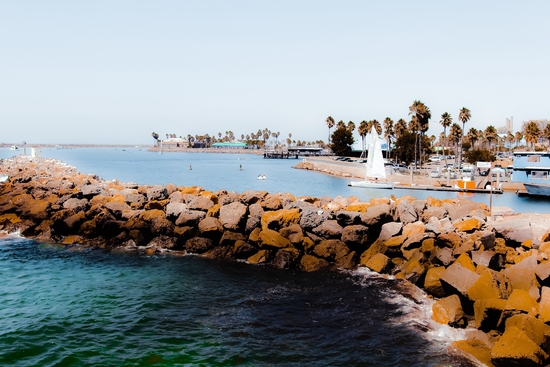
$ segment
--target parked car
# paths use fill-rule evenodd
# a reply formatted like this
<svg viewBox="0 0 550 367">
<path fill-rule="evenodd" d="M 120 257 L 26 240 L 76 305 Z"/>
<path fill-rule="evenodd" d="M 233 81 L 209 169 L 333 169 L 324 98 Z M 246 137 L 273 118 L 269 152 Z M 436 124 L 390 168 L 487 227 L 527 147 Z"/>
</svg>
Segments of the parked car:
<svg viewBox="0 0 550 367">
<path fill-rule="evenodd" d="M 430 177 L 433 178 L 440 178 L 441 176 L 439 171 L 437 170 L 432 170 L 430 173 Z"/>
</svg>

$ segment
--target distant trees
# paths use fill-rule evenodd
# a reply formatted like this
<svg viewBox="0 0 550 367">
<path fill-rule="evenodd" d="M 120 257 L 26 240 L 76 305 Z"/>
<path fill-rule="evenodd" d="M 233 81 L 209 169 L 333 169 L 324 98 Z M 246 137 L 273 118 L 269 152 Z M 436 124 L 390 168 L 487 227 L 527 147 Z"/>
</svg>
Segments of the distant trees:
<svg viewBox="0 0 550 367">
<path fill-rule="evenodd" d="M 159 144 L 158 143 L 159 134 L 155 132 L 152 132 L 152 136 L 155 141 L 155 146 Z"/>
<path fill-rule="evenodd" d="M 537 141 L 541 137 L 542 133 L 538 125 L 535 121 L 530 121 L 525 127 L 523 132 L 525 139 L 527 143 L 531 143 L 531 147 L 534 151 L 534 146 Z"/>
<path fill-rule="evenodd" d="M 462 123 L 462 135 L 461 140 L 463 137 L 465 127 L 465 123 L 469 121 L 471 117 L 471 113 L 470 110 L 465 107 L 464 107 L 460 110 L 458 118 Z M 460 146 L 460 159 L 459 161 L 461 165 L 463 153 L 462 143 Z"/>
<path fill-rule="evenodd" d="M 355 143 L 352 132 L 341 120 L 337 125 L 337 129 L 333 133 L 331 137 L 332 143 L 329 145 L 333 152 L 335 154 L 339 156 L 349 156 L 351 152 L 351 146 Z"/>
<path fill-rule="evenodd" d="M 329 145 L 331 141 L 330 138 L 331 138 L 330 131 L 331 128 L 334 127 L 335 123 L 334 119 L 330 116 L 329 115 L 325 121 L 328 127 L 328 143 Z"/>
</svg>

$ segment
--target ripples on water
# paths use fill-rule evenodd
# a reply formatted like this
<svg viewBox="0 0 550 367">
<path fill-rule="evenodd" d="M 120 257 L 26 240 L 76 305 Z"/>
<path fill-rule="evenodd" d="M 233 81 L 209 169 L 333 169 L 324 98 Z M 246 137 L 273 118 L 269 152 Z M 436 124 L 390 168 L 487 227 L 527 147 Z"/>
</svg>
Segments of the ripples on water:
<svg viewBox="0 0 550 367">
<path fill-rule="evenodd" d="M 77 251 L 17 238 L 5 239 L 0 240 L 0 321 L 0 365 L 21 366 L 424 366 L 470 366 L 469 362 L 446 355 L 446 345 L 456 336 L 448 327 L 434 326 L 428 320 L 429 304 L 409 296 L 411 292 L 394 281 L 374 276 L 368 272 L 342 274 L 326 273 L 302 274 L 237 263 L 213 261 L 196 257 L 145 257 L 92 250 Z"/>
</svg>

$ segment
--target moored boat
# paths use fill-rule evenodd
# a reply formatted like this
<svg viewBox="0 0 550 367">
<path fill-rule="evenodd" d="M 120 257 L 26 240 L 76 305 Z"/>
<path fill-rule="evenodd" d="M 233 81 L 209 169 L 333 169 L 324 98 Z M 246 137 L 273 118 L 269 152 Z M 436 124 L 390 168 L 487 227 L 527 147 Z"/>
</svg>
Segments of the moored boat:
<svg viewBox="0 0 550 367">
<path fill-rule="evenodd" d="M 538 196 L 550 196 L 550 184 L 530 183 L 525 183 L 523 184 L 529 195 Z"/>
</svg>

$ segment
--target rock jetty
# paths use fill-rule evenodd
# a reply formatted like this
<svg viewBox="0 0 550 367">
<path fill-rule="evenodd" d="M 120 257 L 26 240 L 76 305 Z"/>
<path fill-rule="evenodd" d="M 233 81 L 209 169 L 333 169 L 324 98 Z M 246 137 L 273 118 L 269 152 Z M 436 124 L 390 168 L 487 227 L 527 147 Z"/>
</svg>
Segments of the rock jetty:
<svg viewBox="0 0 550 367">
<path fill-rule="evenodd" d="M 452 348 L 489 366 L 542 366 L 550 361 L 550 217 L 536 214 L 522 214 L 490 218 L 488 206 L 463 199 L 441 200 L 430 198 L 421 201 L 411 197 L 376 198 L 364 203 L 354 197 L 296 197 L 288 193 L 207 191 L 200 187 L 152 186 L 101 180 L 98 176 L 79 173 L 75 168 L 54 160 L 20 156 L 1 161 L 0 174 L 11 177 L 0 186 L 0 229 L 6 232 L 17 232 L 26 237 L 72 246 L 90 246 L 116 251 L 132 251 L 147 254 L 167 253 L 190 254 L 308 272 L 333 269 L 353 269 L 363 267 L 413 283 L 434 298 L 433 320 L 457 328 L 471 327 L 468 339 L 453 343 Z"/>
</svg>

